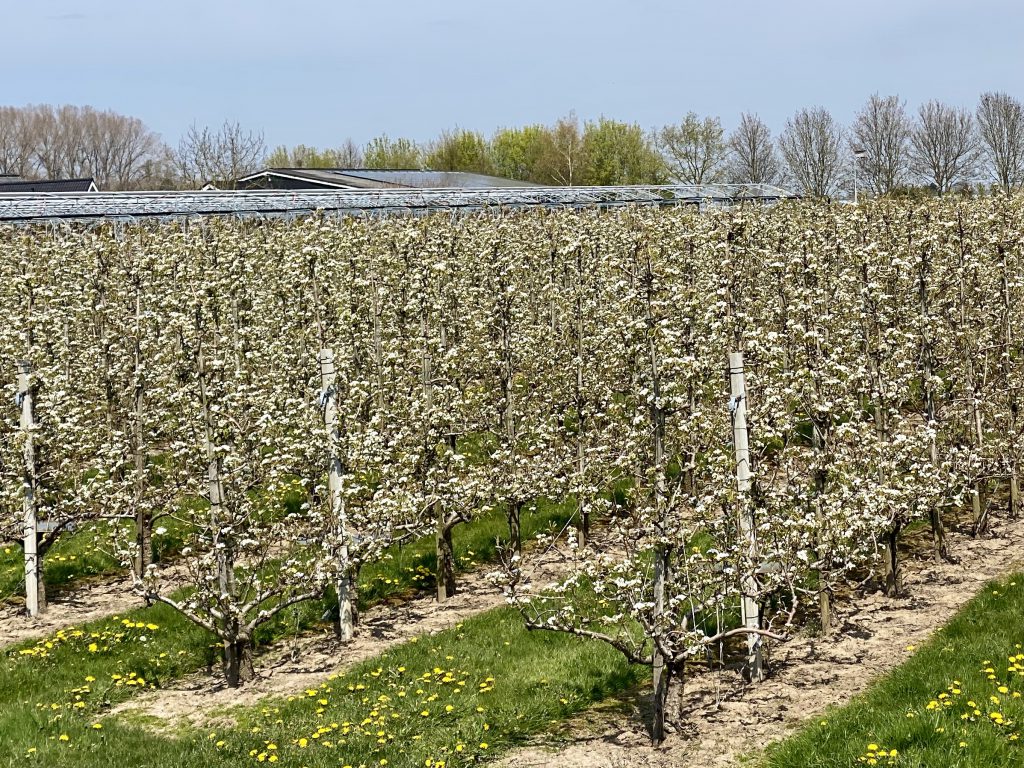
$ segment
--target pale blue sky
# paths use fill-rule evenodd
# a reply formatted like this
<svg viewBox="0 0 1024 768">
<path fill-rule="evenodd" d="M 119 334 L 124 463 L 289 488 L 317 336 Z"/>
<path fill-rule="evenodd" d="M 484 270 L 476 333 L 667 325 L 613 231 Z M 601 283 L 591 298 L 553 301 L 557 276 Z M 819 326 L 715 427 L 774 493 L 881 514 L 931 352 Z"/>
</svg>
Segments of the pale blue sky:
<svg viewBox="0 0 1024 768">
<path fill-rule="evenodd" d="M 846 124 L 871 93 L 900 94 L 912 109 L 930 97 L 972 108 L 983 90 L 1002 90 L 1024 100 L 1024 0 L 861 0 L 857 2 L 804 1 L 534 0 L 378 0 L 374 2 L 295 0 L 0 0 L 0 104 L 87 104 L 137 116 L 173 144 L 190 123 L 217 125 L 227 118 L 264 131 L 268 144 L 335 146 L 350 136 L 360 144 L 381 133 L 424 141 L 455 125 L 491 133 L 497 127 L 552 121 L 574 109 L 582 120 L 605 116 L 653 127 L 680 120 L 688 110 L 719 116 L 728 130 L 743 111 L 757 112 L 776 132 L 799 107 L 822 105 Z"/>
</svg>

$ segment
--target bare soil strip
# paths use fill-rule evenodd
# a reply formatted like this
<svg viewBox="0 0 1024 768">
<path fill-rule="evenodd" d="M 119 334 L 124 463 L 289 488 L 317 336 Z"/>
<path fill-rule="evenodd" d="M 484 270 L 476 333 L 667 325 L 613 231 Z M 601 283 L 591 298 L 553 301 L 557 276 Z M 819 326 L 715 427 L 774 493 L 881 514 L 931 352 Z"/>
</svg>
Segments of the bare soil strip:
<svg viewBox="0 0 1024 768">
<path fill-rule="evenodd" d="M 61 629 L 82 624 L 139 608 L 145 605 L 145 601 L 132 592 L 130 578 L 122 576 L 70 583 L 49 595 L 48 606 L 42 615 L 34 618 L 28 616 L 22 605 L 0 605 L 0 647 L 48 636 Z M 183 580 L 183 572 L 180 566 L 171 566 L 162 573 L 164 582 L 173 585 Z"/>
<path fill-rule="evenodd" d="M 988 536 L 977 540 L 952 532 L 947 540 L 958 564 L 920 559 L 905 562 L 904 575 L 908 597 L 893 600 L 877 593 L 857 597 L 853 602 L 838 605 L 840 630 L 828 638 L 800 635 L 773 648 L 770 679 L 757 687 L 744 683 L 736 672 L 704 673 L 691 678 L 686 687 L 683 726 L 659 748 L 651 748 L 645 727 L 646 691 L 587 712 L 535 745 L 515 751 L 498 764 L 505 768 L 539 766 L 551 768 L 720 767 L 740 765 L 742 754 L 784 738 L 810 717 L 819 717 L 828 706 L 844 703 L 910 656 L 909 646 L 919 645 L 949 620 L 989 580 L 1003 576 L 1024 565 L 1024 525 L 1016 521 L 994 520 Z"/>
</svg>

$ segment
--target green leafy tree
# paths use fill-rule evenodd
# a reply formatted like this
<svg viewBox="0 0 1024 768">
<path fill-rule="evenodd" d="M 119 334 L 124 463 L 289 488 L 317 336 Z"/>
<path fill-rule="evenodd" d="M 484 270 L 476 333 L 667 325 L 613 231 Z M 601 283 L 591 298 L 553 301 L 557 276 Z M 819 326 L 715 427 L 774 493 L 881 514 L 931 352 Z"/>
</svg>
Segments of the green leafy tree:
<svg viewBox="0 0 1024 768">
<path fill-rule="evenodd" d="M 406 138 L 392 139 L 384 134 L 369 141 L 363 152 L 363 167 L 370 169 L 417 169 L 423 167 L 423 152 L 416 142 Z"/>
<path fill-rule="evenodd" d="M 567 116 L 559 119 L 542 137 L 535 173 L 535 180 L 541 183 L 569 186 L 581 184 L 585 163 L 583 136 L 576 114 L 571 112 Z"/>
<path fill-rule="evenodd" d="M 596 185 L 643 184 L 662 183 L 666 178 L 665 164 L 639 125 L 620 122 L 602 117 L 597 122 L 588 122 L 585 127 L 582 140 L 585 163 L 582 179 L 585 184 Z"/>
<path fill-rule="evenodd" d="M 363 160 L 362 150 L 349 138 L 344 144 L 337 148 L 330 148 L 320 149 L 302 144 L 297 145 L 290 149 L 283 145 L 277 146 L 267 159 L 267 163 L 271 167 L 310 168 L 357 168 L 362 166 Z"/>
<path fill-rule="evenodd" d="M 497 131 L 491 142 L 492 163 L 496 174 L 505 178 L 543 183 L 552 181 L 544 171 L 541 161 L 551 142 L 552 129 L 539 124 L 517 128 L 507 128 Z"/>
<path fill-rule="evenodd" d="M 427 167 L 440 171 L 459 171 L 486 174 L 494 173 L 494 166 L 491 156 L 490 146 L 484 136 L 478 132 L 462 129 L 456 129 L 452 131 L 444 131 L 429 149 L 426 160 Z"/>
</svg>

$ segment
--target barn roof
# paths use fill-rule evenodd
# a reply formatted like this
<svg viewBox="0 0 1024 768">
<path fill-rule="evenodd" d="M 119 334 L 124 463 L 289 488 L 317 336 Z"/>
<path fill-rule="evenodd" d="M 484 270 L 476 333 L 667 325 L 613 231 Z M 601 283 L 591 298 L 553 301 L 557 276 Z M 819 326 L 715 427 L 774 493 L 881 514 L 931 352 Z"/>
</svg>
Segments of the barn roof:
<svg viewBox="0 0 1024 768">
<path fill-rule="evenodd" d="M 252 188 L 264 184 L 269 185 L 275 178 L 301 181 L 326 188 L 353 189 L 366 188 L 504 188 L 537 187 L 542 185 L 476 173 L 406 169 L 386 170 L 370 169 L 320 168 L 288 168 L 279 167 L 266 169 L 235 180 L 239 188 Z"/>
<path fill-rule="evenodd" d="M 93 178 L 45 180 L 24 180 L 16 177 L 18 180 L 9 180 L 0 176 L 0 193 L 25 193 L 48 192 L 96 192 L 97 189 Z"/>
</svg>

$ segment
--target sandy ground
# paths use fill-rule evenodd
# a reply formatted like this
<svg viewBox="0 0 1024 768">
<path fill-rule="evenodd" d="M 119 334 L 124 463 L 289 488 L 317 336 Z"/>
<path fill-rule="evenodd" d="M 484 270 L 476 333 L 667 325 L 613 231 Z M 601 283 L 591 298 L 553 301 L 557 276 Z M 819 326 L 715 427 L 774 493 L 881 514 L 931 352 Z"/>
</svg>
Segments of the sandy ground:
<svg viewBox="0 0 1024 768">
<path fill-rule="evenodd" d="M 22 605 L 0 605 L 0 647 L 46 636 L 66 627 L 74 626 L 142 607 L 146 602 L 131 591 L 131 580 L 126 576 L 86 582 L 76 582 L 49 595 L 49 603 L 45 613 L 35 618 L 29 617 Z M 173 585 L 184 578 L 180 569 L 172 567 L 165 571 L 164 582 Z"/>
<path fill-rule="evenodd" d="M 845 702 L 908 657 L 907 646 L 920 644 L 955 614 L 986 582 L 1024 565 L 1024 524 L 994 520 L 989 536 L 976 540 L 960 534 L 950 534 L 949 545 L 959 564 L 914 560 L 905 563 L 904 576 L 908 597 L 893 600 L 878 593 L 858 597 L 855 602 L 837 605 L 840 629 L 827 639 L 800 635 L 773 648 L 770 679 L 758 686 L 746 685 L 735 672 L 705 673 L 694 676 L 686 686 L 685 726 L 657 749 L 651 747 L 645 726 L 648 704 L 644 691 L 593 709 L 533 745 L 514 752 L 498 763 L 503 768 L 546 767 L 550 768 L 717 767 L 743 765 L 737 746 L 746 745 L 744 752 L 784 738 L 802 723 L 833 705 Z M 735 737 L 742 731 L 742 743 Z"/>
</svg>

